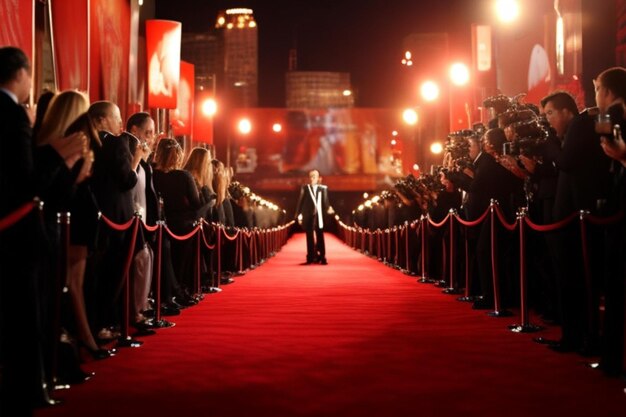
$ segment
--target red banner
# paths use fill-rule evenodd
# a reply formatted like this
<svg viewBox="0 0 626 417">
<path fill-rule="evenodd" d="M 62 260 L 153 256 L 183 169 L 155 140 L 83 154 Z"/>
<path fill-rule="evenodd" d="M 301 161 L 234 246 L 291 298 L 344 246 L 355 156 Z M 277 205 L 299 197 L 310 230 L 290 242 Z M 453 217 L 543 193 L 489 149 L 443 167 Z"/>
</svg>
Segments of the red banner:
<svg viewBox="0 0 626 417">
<path fill-rule="evenodd" d="M 146 51 L 148 74 L 148 107 L 153 108 L 173 109 L 177 107 L 177 96 L 180 78 L 180 58 L 182 26 L 180 22 L 165 20 L 146 20 Z"/>
<path fill-rule="evenodd" d="M 89 0 L 64 0 L 51 2 L 53 44 L 55 59 L 57 83 L 59 90 L 76 89 L 83 91 L 88 91 L 89 83 L 89 55 L 88 51 L 89 15 Z"/>
<path fill-rule="evenodd" d="M 126 115 L 126 107 L 128 92 L 128 79 L 130 40 L 130 5 L 128 0 L 90 0 L 90 97 L 92 101 L 99 100 L 109 100 L 117 104 L 120 108 L 123 119 Z"/>
<path fill-rule="evenodd" d="M 213 144 L 214 124 L 214 116 L 211 109 L 211 100 L 214 104 L 214 97 L 212 92 L 202 91 L 196 95 L 193 117 L 193 133 L 192 137 L 194 141 L 203 142 L 209 144 Z"/>
<path fill-rule="evenodd" d="M 0 13 L 2 24 L 0 24 L 0 46 L 14 46 L 23 50 L 29 58 L 32 63 L 33 59 L 33 52 L 34 4 L 34 0 L 0 0 Z"/>
<path fill-rule="evenodd" d="M 191 135 L 193 127 L 194 101 L 195 83 L 195 74 L 194 65 L 184 61 L 180 61 L 180 80 L 178 92 L 178 104 L 176 109 L 171 110 L 170 117 L 174 135 Z"/>
</svg>

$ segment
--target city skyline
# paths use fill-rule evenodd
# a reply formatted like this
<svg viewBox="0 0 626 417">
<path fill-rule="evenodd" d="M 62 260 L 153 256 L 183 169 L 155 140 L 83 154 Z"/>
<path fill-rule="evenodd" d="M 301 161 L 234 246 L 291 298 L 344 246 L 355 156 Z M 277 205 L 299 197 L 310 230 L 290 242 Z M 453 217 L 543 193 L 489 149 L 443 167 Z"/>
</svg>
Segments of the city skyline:
<svg viewBox="0 0 626 417">
<path fill-rule="evenodd" d="M 214 26 L 218 10 L 234 7 L 252 7 L 259 29 L 259 105 L 263 107 L 281 107 L 285 105 L 285 74 L 288 68 L 289 50 L 296 45 L 299 71 L 330 71 L 350 73 L 358 107 L 396 107 L 404 105 L 408 98 L 406 83 L 412 83 L 411 77 L 401 64 L 403 39 L 412 33 L 429 32 L 450 32 L 452 53 L 468 59 L 470 36 L 469 22 L 478 11 L 484 10 L 488 1 L 448 0 L 435 3 L 418 1 L 399 0 L 392 3 L 379 0 L 360 2 L 348 0 L 314 2 L 279 0 L 270 3 L 258 1 L 219 1 L 199 5 L 195 2 L 166 2 L 157 0 L 156 17 L 182 21 L 184 32 L 206 32 Z"/>
</svg>

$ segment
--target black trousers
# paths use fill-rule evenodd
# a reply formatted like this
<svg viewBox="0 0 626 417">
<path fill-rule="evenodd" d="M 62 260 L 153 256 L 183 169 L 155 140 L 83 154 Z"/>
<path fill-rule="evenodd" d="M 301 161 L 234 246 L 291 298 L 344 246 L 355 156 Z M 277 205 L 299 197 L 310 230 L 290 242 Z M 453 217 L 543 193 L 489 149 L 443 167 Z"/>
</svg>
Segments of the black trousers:
<svg viewBox="0 0 626 417">
<path fill-rule="evenodd" d="M 323 232 L 323 229 L 318 226 L 318 221 L 315 215 L 310 224 L 305 227 L 307 246 L 307 262 L 313 262 L 317 260 L 325 259 L 325 244 Z"/>
</svg>

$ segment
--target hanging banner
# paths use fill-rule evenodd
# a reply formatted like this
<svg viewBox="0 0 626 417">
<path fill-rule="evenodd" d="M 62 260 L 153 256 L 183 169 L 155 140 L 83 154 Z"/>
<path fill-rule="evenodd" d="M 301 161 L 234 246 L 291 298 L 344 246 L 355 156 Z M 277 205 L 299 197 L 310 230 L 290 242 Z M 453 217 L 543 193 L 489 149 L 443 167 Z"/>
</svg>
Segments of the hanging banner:
<svg viewBox="0 0 626 417">
<path fill-rule="evenodd" d="M 126 106 L 128 99 L 128 80 L 130 41 L 130 2 L 126 0 L 90 0 L 90 73 L 89 77 L 91 101 L 102 100 L 110 100 L 119 106 L 123 118 L 127 116 Z"/>
<path fill-rule="evenodd" d="M 50 2 L 52 17 L 52 31 L 54 54 L 55 58 L 57 83 L 59 90 L 76 89 L 83 91 L 88 91 L 89 85 L 89 0 L 56 0 Z"/>
<path fill-rule="evenodd" d="M 191 135 L 193 127 L 194 98 L 195 84 L 195 74 L 194 65 L 184 61 L 180 61 L 180 79 L 178 91 L 178 103 L 177 108 L 170 111 L 170 118 L 174 135 Z"/>
<path fill-rule="evenodd" d="M 180 77 L 180 58 L 182 23 L 166 20 L 146 20 L 146 48 L 148 88 L 148 107 L 153 108 L 173 109 L 177 107 L 177 99 Z"/>
<path fill-rule="evenodd" d="M 20 48 L 28 57 L 32 64 L 33 61 L 33 41 L 34 19 L 34 0 L 0 0 L 0 19 L 2 23 L 0 26 L 0 46 L 12 46 Z"/>
</svg>

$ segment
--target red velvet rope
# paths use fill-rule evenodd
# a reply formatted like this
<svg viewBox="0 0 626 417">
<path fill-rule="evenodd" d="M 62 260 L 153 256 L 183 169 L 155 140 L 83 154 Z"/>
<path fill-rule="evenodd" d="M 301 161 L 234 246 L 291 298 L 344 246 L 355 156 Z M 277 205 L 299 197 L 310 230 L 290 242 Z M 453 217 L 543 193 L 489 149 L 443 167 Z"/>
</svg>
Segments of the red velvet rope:
<svg viewBox="0 0 626 417">
<path fill-rule="evenodd" d="M 441 222 L 437 223 L 431 220 L 429 216 L 427 216 L 427 219 L 430 225 L 437 228 L 441 227 L 446 224 L 451 214 L 449 212 L 444 219 Z"/>
<path fill-rule="evenodd" d="M 118 224 L 114 222 L 109 219 L 103 214 L 99 215 L 103 221 L 111 228 L 117 231 L 124 231 L 130 228 L 135 219 L 134 217 L 125 223 L 121 224 Z"/>
<path fill-rule="evenodd" d="M 154 225 L 155 226 L 150 226 L 146 224 L 143 222 L 141 222 L 143 226 L 144 229 L 149 232 L 154 232 L 158 230 L 159 226 L 158 224 Z"/>
<path fill-rule="evenodd" d="M 215 249 L 216 245 L 215 244 L 211 245 L 208 242 L 205 233 L 202 231 L 200 234 L 202 235 L 202 239 L 204 243 L 204 244 L 207 248 L 207 249 L 211 250 Z"/>
<path fill-rule="evenodd" d="M 516 228 L 518 223 L 517 220 L 511 224 L 508 223 L 505 218 L 499 206 L 500 205 L 495 204 L 494 206 L 495 208 L 495 212 L 500 222 L 504 228 L 510 231 L 514 231 Z"/>
<path fill-rule="evenodd" d="M 232 237 L 228 235 L 225 228 L 220 228 L 222 231 L 224 236 L 230 241 L 234 241 L 239 235 L 240 230 L 236 230 L 236 232 Z"/>
<path fill-rule="evenodd" d="M 186 240 L 194 236 L 200 229 L 200 225 L 197 225 L 192 231 L 185 235 L 180 236 L 175 234 L 166 226 L 165 225 L 165 229 L 170 236 L 175 239 L 181 241 Z"/>
<path fill-rule="evenodd" d="M 584 218 L 586 219 L 591 223 L 597 225 L 607 225 L 611 224 L 616 223 L 623 219 L 623 215 L 624 213 L 620 211 L 616 214 L 612 216 L 608 217 L 599 217 L 592 215 L 588 215 Z"/>
<path fill-rule="evenodd" d="M 17 209 L 0 220 L 0 231 L 3 231 L 8 228 L 12 226 L 18 222 L 27 215 L 39 204 L 38 201 L 33 201 L 26 203 Z"/>
<path fill-rule="evenodd" d="M 466 221 L 460 218 L 459 214 L 454 214 L 454 215 L 461 225 L 468 227 L 473 227 L 478 225 L 482 223 L 489 213 L 489 207 L 479 218 L 473 221 Z"/>
<path fill-rule="evenodd" d="M 546 225 L 539 225 L 531 221 L 528 217 L 524 217 L 524 220 L 529 227 L 533 230 L 541 232 L 545 232 L 557 230 L 562 228 L 578 217 L 580 213 L 573 213 L 567 217 L 559 222 Z"/>
</svg>

